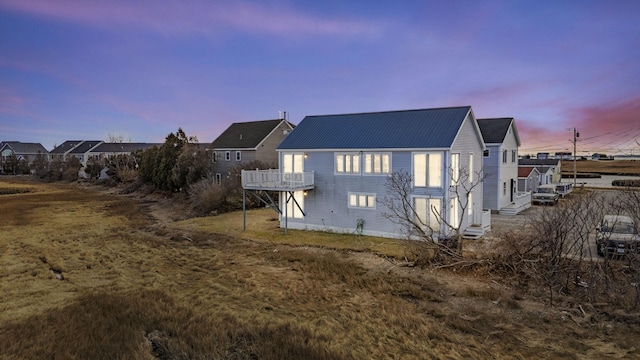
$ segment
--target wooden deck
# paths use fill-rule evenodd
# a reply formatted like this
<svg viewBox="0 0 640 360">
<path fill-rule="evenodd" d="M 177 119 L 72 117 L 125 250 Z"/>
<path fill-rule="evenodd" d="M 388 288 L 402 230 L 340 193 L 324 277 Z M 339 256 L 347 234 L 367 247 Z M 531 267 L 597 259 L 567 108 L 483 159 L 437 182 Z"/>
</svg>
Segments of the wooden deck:
<svg viewBox="0 0 640 360">
<path fill-rule="evenodd" d="M 243 189 L 252 190 L 277 191 L 293 191 L 310 190 L 314 188 L 314 172 L 288 173 L 283 173 L 276 169 L 268 170 L 242 170 L 241 175 Z"/>
</svg>

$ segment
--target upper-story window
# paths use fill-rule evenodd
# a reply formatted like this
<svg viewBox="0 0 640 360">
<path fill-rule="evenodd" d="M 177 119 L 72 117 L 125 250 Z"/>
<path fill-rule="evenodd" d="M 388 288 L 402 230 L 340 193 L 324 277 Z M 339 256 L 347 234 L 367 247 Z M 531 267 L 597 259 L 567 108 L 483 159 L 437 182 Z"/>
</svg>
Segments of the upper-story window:
<svg viewBox="0 0 640 360">
<path fill-rule="evenodd" d="M 507 163 L 507 150 L 503 150 L 502 157 L 502 161 L 503 163 Z"/>
<path fill-rule="evenodd" d="M 218 154 L 215 150 L 213 153 L 213 162 L 217 162 L 218 160 Z"/>
<path fill-rule="evenodd" d="M 359 153 L 335 153 L 335 172 L 338 174 L 360 174 L 360 157 Z"/>
<path fill-rule="evenodd" d="M 451 178 L 452 185 L 457 185 L 460 177 L 460 154 L 456 153 L 452 154 L 451 155 L 451 174 L 452 180 Z"/>
<path fill-rule="evenodd" d="M 468 173 L 469 178 L 469 182 L 472 183 L 474 180 L 474 155 L 473 153 L 469 153 L 469 165 L 468 169 L 469 175 Z"/>
<path fill-rule="evenodd" d="M 442 187 L 443 158 L 442 153 L 434 152 L 429 152 L 427 153 L 413 153 L 413 172 L 414 186 L 419 187 Z"/>
<path fill-rule="evenodd" d="M 364 174 L 390 174 L 391 170 L 391 155 L 388 153 L 364 153 Z"/>
<path fill-rule="evenodd" d="M 226 151 L 225 154 L 225 159 L 226 161 L 230 161 L 231 157 L 230 153 L 231 155 L 231 152 L 230 151 Z"/>
<path fill-rule="evenodd" d="M 517 158 L 517 152 L 516 150 L 512 150 L 512 155 L 511 162 L 514 163 L 516 162 Z"/>
<path fill-rule="evenodd" d="M 241 151 L 236 151 L 236 161 L 241 161 Z"/>
</svg>

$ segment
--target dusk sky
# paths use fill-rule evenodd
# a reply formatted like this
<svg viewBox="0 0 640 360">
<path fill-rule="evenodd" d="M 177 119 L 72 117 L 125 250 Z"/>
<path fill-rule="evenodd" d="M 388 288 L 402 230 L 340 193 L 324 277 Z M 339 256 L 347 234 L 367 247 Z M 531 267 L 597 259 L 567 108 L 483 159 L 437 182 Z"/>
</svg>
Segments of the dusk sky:
<svg viewBox="0 0 640 360">
<path fill-rule="evenodd" d="M 111 135 L 133 142 L 163 142 L 166 136 L 180 128 L 203 143 L 212 141 L 233 122 L 277 119 L 279 111 L 286 111 L 291 122 L 297 124 L 306 116 L 471 105 L 477 118 L 515 117 L 522 144 L 520 153 L 572 151 L 572 128 L 579 130 L 578 153 L 640 154 L 640 0 L 515 1 L 248 1 L 0 0 L 0 141 L 40 142 L 49 150 L 67 140 L 108 140 Z"/>
</svg>

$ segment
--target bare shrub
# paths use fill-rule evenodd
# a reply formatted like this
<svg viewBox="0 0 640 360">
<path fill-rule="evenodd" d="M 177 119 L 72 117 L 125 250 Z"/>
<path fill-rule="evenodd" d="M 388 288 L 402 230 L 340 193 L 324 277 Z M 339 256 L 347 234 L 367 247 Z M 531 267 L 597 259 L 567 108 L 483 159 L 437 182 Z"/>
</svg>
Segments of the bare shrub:
<svg viewBox="0 0 640 360">
<path fill-rule="evenodd" d="M 204 179 L 193 184 L 189 189 L 189 196 L 193 209 L 200 215 L 205 215 L 217 210 L 220 211 L 227 207 L 226 203 L 228 194 L 224 186 L 220 185 L 209 179 Z"/>
</svg>

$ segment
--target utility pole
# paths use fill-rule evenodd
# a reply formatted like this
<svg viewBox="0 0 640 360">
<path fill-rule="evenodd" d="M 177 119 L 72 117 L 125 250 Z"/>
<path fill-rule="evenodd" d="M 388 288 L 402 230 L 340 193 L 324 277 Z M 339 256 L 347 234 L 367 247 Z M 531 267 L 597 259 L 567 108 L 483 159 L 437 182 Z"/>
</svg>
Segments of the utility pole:
<svg viewBox="0 0 640 360">
<path fill-rule="evenodd" d="M 579 138 L 579 134 L 577 131 L 575 127 L 573 129 L 573 162 L 574 180 L 573 187 L 576 188 L 577 173 L 577 169 L 576 160 L 577 160 L 576 151 L 577 145 L 576 147 L 577 141 L 578 136 Z"/>
</svg>

